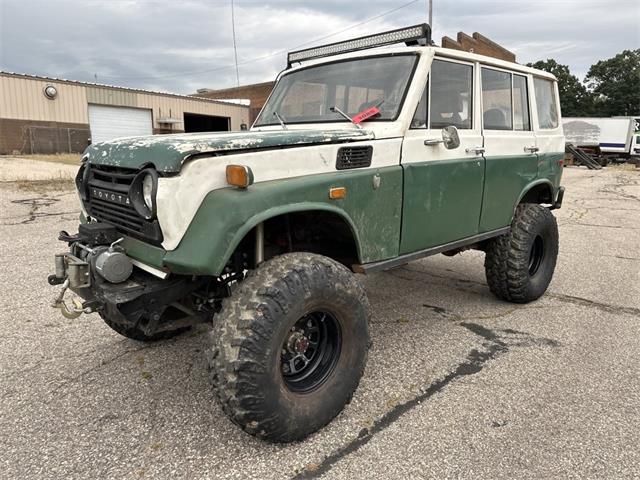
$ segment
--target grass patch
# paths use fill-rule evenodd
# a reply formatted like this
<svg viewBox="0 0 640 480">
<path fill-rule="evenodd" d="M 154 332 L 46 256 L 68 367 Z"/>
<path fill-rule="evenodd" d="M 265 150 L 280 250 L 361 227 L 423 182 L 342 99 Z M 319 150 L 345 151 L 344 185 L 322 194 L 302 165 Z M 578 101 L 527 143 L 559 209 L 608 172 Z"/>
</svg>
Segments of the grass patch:
<svg viewBox="0 0 640 480">
<path fill-rule="evenodd" d="M 24 191 L 41 193 L 45 192 L 64 191 L 73 190 L 75 187 L 73 179 L 61 178 L 50 178 L 52 179 L 38 180 L 16 180 L 15 183 L 18 189 Z"/>
<path fill-rule="evenodd" d="M 81 155 L 79 154 L 34 154 L 32 155 L 24 155 L 10 156 L 13 158 L 17 158 L 31 160 L 44 161 L 54 163 L 59 163 L 71 165 L 80 165 Z"/>
</svg>

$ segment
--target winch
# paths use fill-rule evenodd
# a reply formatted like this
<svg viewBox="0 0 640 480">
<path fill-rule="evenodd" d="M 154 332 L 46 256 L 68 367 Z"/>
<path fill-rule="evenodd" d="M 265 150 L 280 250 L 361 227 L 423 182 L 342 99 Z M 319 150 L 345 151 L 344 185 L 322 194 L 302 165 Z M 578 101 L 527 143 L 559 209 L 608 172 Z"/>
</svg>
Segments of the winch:
<svg viewBox="0 0 640 480">
<path fill-rule="evenodd" d="M 69 243 L 70 251 L 55 255 L 55 274 L 50 276 L 48 280 L 51 285 L 63 284 L 62 292 L 54 300 L 53 306 L 61 309 L 64 316 L 74 319 L 82 313 L 88 313 L 93 310 L 78 301 L 74 301 L 74 307 L 68 307 L 64 301 L 65 292 L 69 288 L 76 291 L 91 287 L 92 282 L 103 280 L 112 284 L 118 284 L 126 281 L 132 275 L 133 267 L 131 259 L 126 255 L 125 251 L 119 244 L 122 240 L 114 226 L 101 223 L 80 224 L 78 234 L 70 235 L 64 231 L 60 232 L 59 239 Z M 100 278 L 91 273 L 95 272 Z"/>
</svg>

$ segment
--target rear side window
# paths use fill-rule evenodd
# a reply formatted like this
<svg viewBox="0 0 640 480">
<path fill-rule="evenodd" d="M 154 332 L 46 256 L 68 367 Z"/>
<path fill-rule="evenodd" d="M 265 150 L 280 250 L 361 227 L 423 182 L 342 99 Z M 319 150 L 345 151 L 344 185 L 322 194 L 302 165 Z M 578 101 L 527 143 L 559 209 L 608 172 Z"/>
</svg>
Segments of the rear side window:
<svg viewBox="0 0 640 480">
<path fill-rule="evenodd" d="M 558 127 L 558 110 L 552 81 L 540 78 L 534 78 L 534 87 L 538 117 L 538 126 L 542 129 L 550 129 Z"/>
<path fill-rule="evenodd" d="M 506 72 L 499 71 L 486 68 L 482 68 L 482 90 L 483 116 L 484 128 L 491 130 L 512 130 L 513 125 L 512 118 L 512 97 L 511 74 Z"/>
<path fill-rule="evenodd" d="M 527 79 L 526 77 L 513 74 L 513 89 L 514 101 L 513 105 L 514 109 L 514 130 L 521 131 L 527 131 L 531 130 L 528 98 Z"/>
</svg>

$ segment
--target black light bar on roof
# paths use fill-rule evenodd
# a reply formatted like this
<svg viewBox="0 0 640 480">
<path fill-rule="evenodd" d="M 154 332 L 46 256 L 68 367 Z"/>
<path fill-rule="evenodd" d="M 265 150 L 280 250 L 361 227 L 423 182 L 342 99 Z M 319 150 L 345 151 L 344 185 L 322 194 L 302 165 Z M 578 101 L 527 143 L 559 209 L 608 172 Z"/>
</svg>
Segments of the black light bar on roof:
<svg viewBox="0 0 640 480">
<path fill-rule="evenodd" d="M 304 61 L 333 55 L 400 43 L 405 43 L 408 45 L 427 45 L 431 43 L 431 27 L 427 24 L 420 24 L 413 26 L 399 29 L 366 36 L 316 47 L 289 52 L 287 58 L 287 68 L 290 68 L 293 63 L 298 63 Z"/>
</svg>

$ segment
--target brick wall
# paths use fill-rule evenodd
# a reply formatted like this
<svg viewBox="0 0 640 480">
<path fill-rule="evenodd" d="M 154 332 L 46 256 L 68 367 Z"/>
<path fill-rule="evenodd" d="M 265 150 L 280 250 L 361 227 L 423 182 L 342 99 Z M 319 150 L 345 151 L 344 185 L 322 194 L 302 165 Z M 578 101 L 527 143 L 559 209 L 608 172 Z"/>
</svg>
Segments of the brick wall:
<svg viewBox="0 0 640 480">
<path fill-rule="evenodd" d="M 515 54 L 475 31 L 471 37 L 463 32 L 458 32 L 456 41 L 446 36 L 442 38 L 441 47 L 465 51 L 488 56 L 511 62 L 515 62 L 516 58 Z"/>
<path fill-rule="evenodd" d="M 6 119 L 0 119 L 0 154 L 23 154 L 76 153 L 82 153 L 87 146 L 90 135 L 89 124 L 84 124 Z"/>
<path fill-rule="evenodd" d="M 219 90 L 212 90 L 201 93 L 194 94 L 194 96 L 215 99 L 250 99 L 250 118 L 249 122 L 253 123 L 266 101 L 276 82 L 266 82 L 264 83 L 254 84 Z"/>
</svg>

